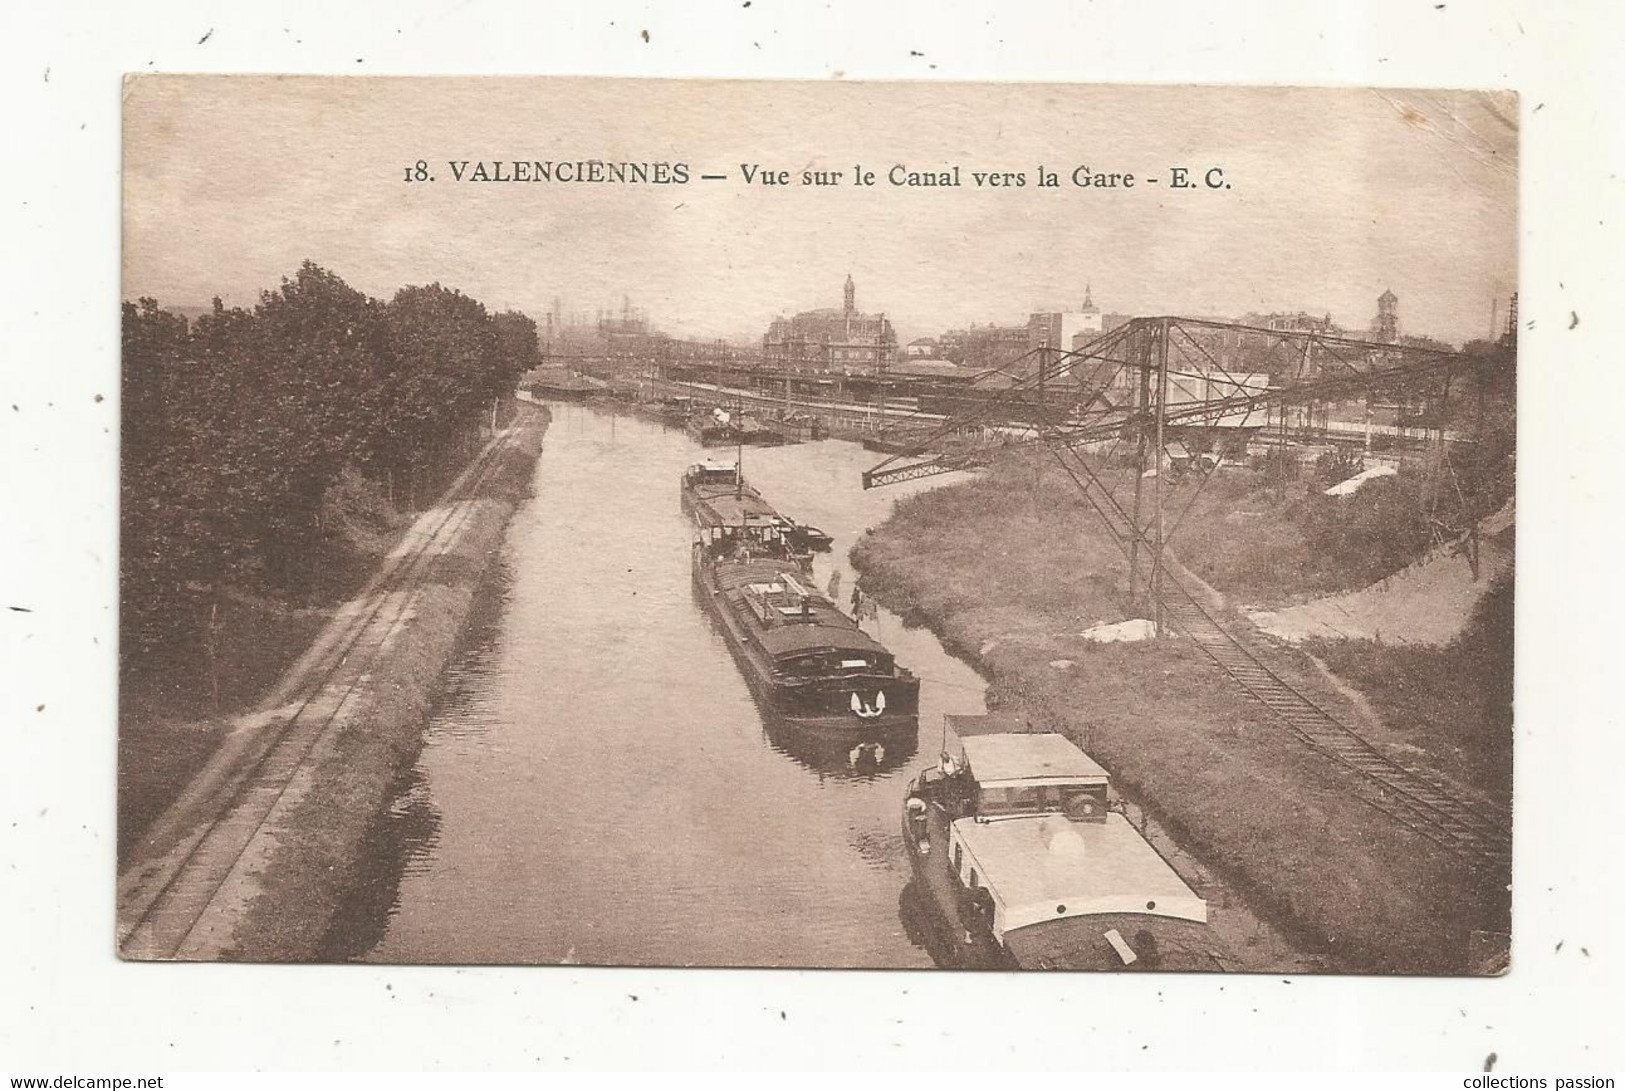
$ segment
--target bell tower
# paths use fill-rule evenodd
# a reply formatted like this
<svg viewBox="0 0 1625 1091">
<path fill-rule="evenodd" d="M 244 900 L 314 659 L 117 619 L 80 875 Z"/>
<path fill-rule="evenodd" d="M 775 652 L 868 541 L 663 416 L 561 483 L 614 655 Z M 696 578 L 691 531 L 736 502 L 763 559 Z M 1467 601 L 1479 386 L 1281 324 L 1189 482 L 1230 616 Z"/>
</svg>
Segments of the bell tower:
<svg viewBox="0 0 1625 1091">
<path fill-rule="evenodd" d="M 850 274 L 848 274 L 844 287 L 844 312 L 848 315 L 855 313 L 855 284 Z"/>
<path fill-rule="evenodd" d="M 1398 297 L 1390 290 L 1386 290 L 1378 298 L 1378 312 L 1374 330 L 1378 340 L 1392 343 L 1398 341 L 1398 318 L 1397 309 Z"/>
</svg>

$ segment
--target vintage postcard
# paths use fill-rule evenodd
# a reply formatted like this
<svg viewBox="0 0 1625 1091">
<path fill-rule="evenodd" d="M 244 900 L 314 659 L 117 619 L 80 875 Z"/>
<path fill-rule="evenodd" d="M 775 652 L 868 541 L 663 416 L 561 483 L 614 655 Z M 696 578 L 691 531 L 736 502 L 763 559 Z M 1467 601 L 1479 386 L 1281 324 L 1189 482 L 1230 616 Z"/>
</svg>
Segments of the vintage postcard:
<svg viewBox="0 0 1625 1091">
<path fill-rule="evenodd" d="M 1472 975 L 1505 973 L 1510 941 L 1519 100 L 1503 90 L 479 78 L 136 76 L 124 82 L 118 950 L 123 959 Z"/>
</svg>

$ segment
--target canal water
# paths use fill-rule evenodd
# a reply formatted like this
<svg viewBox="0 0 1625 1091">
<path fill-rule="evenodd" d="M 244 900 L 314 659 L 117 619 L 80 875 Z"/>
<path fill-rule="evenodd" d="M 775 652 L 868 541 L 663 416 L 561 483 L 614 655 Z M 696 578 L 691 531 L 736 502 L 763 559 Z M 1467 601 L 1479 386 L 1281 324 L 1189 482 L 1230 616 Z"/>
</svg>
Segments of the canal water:
<svg viewBox="0 0 1625 1091">
<path fill-rule="evenodd" d="M 922 679 L 918 730 L 893 739 L 879 762 L 865 761 L 764 718 L 691 586 L 689 547 L 693 535 L 677 496 L 681 469 L 705 455 L 732 460 L 733 449 L 705 452 L 688 436 L 639 417 L 610 415 L 579 405 L 555 405 L 531 499 L 514 515 L 488 602 L 431 718 L 423 751 L 380 835 L 399 862 L 380 882 L 367 949 L 345 953 L 374 961 L 920 967 L 932 965 L 902 894 L 910 873 L 897 824 L 906 782 L 938 751 L 943 714 L 984 711 L 984 681 L 922 629 L 910 630 L 885 610 L 865 627 Z M 814 578 L 822 589 L 840 572 L 839 603 L 845 607 L 855 578 L 845 554 L 866 528 L 882 522 L 897 499 L 951 477 L 864 493 L 859 474 L 882 458 L 850 442 L 830 441 L 744 451 L 746 476 L 781 511 L 835 535 L 835 549 L 816 559 Z"/>
</svg>

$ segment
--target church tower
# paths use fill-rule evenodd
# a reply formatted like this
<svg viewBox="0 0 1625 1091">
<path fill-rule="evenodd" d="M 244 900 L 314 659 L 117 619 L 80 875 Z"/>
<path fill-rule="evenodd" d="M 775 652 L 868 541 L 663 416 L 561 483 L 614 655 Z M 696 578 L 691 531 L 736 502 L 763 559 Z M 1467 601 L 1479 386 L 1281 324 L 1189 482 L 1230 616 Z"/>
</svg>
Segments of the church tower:
<svg viewBox="0 0 1625 1091">
<path fill-rule="evenodd" d="M 844 310 L 847 315 L 852 315 L 855 311 L 855 284 L 850 274 L 848 274 L 844 287 Z"/>
<path fill-rule="evenodd" d="M 1397 309 L 1398 297 L 1390 290 L 1386 290 L 1378 298 L 1378 312 L 1374 328 L 1374 332 L 1378 340 L 1393 343 L 1398 342 L 1398 320 Z"/>
</svg>

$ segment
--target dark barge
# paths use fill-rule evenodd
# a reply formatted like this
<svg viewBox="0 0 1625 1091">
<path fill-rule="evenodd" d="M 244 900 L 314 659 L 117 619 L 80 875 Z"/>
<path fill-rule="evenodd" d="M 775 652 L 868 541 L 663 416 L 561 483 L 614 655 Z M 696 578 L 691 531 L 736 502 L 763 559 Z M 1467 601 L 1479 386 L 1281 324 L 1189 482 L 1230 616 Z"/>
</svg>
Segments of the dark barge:
<svg viewBox="0 0 1625 1091">
<path fill-rule="evenodd" d="M 767 713 L 801 729 L 830 732 L 857 739 L 916 721 L 920 681 L 824 595 L 811 586 L 807 555 L 785 536 L 787 521 L 751 489 L 736 480 L 734 492 L 701 495 L 685 476 L 685 499 L 699 529 L 692 556 L 693 577 L 698 595 L 720 629 L 751 688 Z"/>
<path fill-rule="evenodd" d="M 732 409 L 715 407 L 707 412 L 696 411 L 687 418 L 686 429 L 699 442 L 706 447 L 743 445 L 756 446 L 777 446 L 791 441 L 788 437 L 766 426 L 738 408 Z"/>
<path fill-rule="evenodd" d="M 771 713 L 798 727 L 857 736 L 916 721 L 919 681 L 910 671 L 896 664 L 890 652 L 811 586 L 803 568 L 790 559 L 723 552 L 719 555 L 703 542 L 694 544 L 694 578 L 700 594 L 739 663 L 748 684 Z"/>
</svg>

